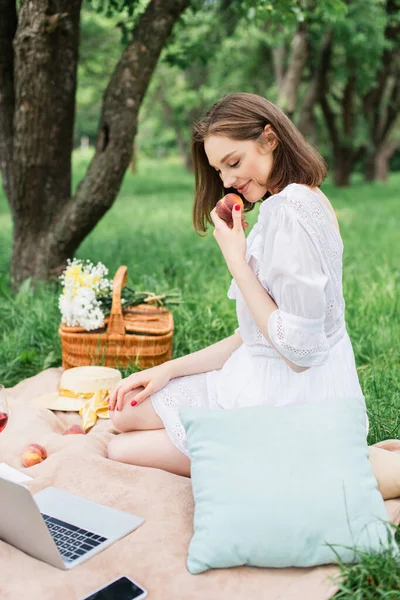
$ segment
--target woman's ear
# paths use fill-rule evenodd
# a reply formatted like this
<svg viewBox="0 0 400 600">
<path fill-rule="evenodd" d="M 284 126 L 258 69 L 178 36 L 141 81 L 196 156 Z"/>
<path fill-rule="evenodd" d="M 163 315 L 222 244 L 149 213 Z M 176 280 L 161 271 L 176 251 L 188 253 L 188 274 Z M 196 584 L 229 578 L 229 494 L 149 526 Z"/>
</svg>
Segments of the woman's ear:
<svg viewBox="0 0 400 600">
<path fill-rule="evenodd" d="M 264 133 L 264 138 L 270 150 L 273 151 L 275 150 L 278 144 L 278 139 L 276 134 L 269 123 L 264 128 L 263 135 Z"/>
</svg>

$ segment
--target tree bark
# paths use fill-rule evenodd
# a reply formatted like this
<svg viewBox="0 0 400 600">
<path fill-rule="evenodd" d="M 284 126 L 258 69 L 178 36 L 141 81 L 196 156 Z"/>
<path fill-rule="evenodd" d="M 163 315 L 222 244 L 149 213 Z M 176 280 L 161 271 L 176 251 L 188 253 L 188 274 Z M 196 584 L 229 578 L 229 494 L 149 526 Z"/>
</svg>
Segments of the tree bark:
<svg viewBox="0 0 400 600">
<path fill-rule="evenodd" d="M 3 185 L 10 204 L 11 209 L 13 212 L 12 193 L 14 188 L 13 181 L 13 120 L 15 103 L 14 84 L 14 59 L 12 43 L 16 31 L 17 25 L 16 0 L 0 0 L 0 170 L 2 177 Z"/>
<path fill-rule="evenodd" d="M 389 42 L 383 54 L 382 67 L 377 75 L 375 87 L 366 94 L 363 100 L 364 115 L 369 129 L 369 138 L 368 153 L 364 175 L 367 182 L 377 179 L 387 179 L 388 163 L 390 157 L 399 144 L 400 140 L 389 140 L 400 111 L 400 22 L 397 17 L 399 8 L 399 0 L 386 0 L 386 10 L 388 17 L 388 22 L 385 32 L 385 38 Z"/>
<path fill-rule="evenodd" d="M 12 207 L 14 231 L 11 265 L 11 279 L 14 287 L 30 276 L 41 278 L 46 276 L 53 257 L 50 249 L 52 232 L 62 204 L 67 201 L 71 193 L 71 163 L 72 137 L 75 108 L 76 76 L 79 40 L 79 23 L 81 0 L 60 0 L 52 5 L 56 12 L 49 13 L 47 0 L 39 0 L 35 2 L 21 2 L 18 18 L 18 24 L 13 41 L 14 53 L 14 88 L 15 98 L 12 165 L 11 163 L 13 188 L 7 194 Z"/>
<path fill-rule="evenodd" d="M 390 159 L 394 153 L 400 146 L 400 140 L 396 140 L 396 142 L 390 143 L 385 144 L 380 150 L 376 159 L 376 167 L 375 176 L 377 180 L 385 182 L 388 178 L 389 168 L 389 163 Z"/>
<path fill-rule="evenodd" d="M 79 39 L 79 23 L 81 0 L 59 0 L 53 3 L 54 13 L 48 14 L 48 1 L 21 2 L 18 26 L 14 41 L 15 55 L 15 127 L 13 149 L 14 167 L 13 171 L 15 192 L 7 195 L 13 207 L 14 225 L 14 239 L 11 266 L 12 285 L 16 288 L 28 277 L 48 280 L 60 274 L 65 267 L 67 258 L 72 257 L 79 245 L 112 205 L 120 188 L 124 174 L 130 163 L 137 126 L 138 112 L 161 51 L 169 36 L 176 21 L 189 4 L 189 0 L 151 0 L 134 31 L 134 39 L 125 49 L 107 87 L 100 120 L 95 154 L 75 195 L 71 198 L 71 161 Z"/>
</svg>

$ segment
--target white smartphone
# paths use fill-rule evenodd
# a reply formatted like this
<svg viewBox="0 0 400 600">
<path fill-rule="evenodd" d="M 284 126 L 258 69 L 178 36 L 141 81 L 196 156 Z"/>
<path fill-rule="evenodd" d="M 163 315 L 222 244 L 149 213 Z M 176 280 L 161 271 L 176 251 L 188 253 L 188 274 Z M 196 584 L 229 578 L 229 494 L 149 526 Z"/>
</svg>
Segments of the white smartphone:
<svg viewBox="0 0 400 600">
<path fill-rule="evenodd" d="M 132 580 L 126 576 L 122 576 L 99 589 L 93 592 L 82 600 L 143 600 L 147 595 L 147 591 Z"/>
</svg>

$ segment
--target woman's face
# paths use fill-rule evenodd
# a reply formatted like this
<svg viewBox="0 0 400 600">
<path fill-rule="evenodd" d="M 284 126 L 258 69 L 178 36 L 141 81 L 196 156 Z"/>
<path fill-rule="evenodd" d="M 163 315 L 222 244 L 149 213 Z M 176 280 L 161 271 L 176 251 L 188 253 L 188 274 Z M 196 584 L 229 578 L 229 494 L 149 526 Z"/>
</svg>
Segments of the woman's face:
<svg viewBox="0 0 400 600">
<path fill-rule="evenodd" d="M 253 140 L 238 141 L 221 135 L 212 135 L 204 140 L 204 148 L 210 165 L 217 170 L 225 188 L 233 187 L 244 196 L 248 202 L 257 202 L 269 191 L 265 184 L 269 177 L 273 163 L 273 146 L 262 147 Z"/>
</svg>

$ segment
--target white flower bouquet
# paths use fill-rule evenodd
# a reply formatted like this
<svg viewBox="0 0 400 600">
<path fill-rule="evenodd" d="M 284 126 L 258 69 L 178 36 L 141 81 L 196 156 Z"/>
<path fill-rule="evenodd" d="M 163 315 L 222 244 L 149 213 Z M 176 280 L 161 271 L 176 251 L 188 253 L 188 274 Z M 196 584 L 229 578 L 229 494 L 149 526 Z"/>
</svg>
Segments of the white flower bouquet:
<svg viewBox="0 0 400 600">
<path fill-rule="evenodd" d="M 88 331 L 104 327 L 105 319 L 111 312 L 113 281 L 107 278 L 109 270 L 99 261 L 95 266 L 88 258 L 86 261 L 74 258 L 67 261 L 67 267 L 59 279 L 63 285 L 62 293 L 59 297 L 59 307 L 62 317 L 62 322 L 71 327 L 81 326 Z M 174 289 L 159 296 L 147 291 L 138 291 L 126 286 L 122 289 L 121 302 L 124 306 L 133 306 L 143 303 L 148 303 L 160 306 L 182 303 L 180 292 Z"/>
</svg>

